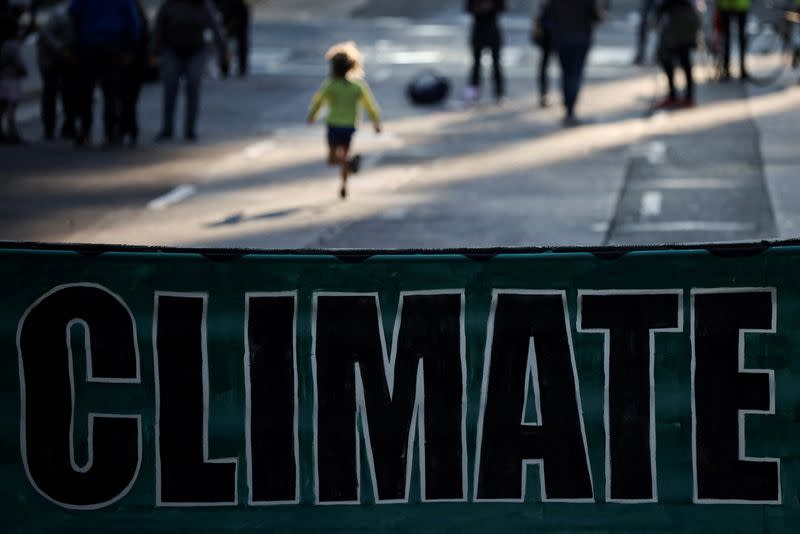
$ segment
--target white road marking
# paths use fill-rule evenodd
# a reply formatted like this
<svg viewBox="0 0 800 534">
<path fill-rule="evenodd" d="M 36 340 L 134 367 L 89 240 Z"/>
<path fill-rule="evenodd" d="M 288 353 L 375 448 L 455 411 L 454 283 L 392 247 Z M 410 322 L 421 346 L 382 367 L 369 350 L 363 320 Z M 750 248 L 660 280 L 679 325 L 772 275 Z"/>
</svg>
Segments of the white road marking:
<svg viewBox="0 0 800 534">
<path fill-rule="evenodd" d="M 733 178 L 658 178 L 631 184 L 631 187 L 635 189 L 660 189 L 681 190 L 685 189 L 689 190 L 700 189 L 720 190 L 727 189 L 739 189 L 747 187 L 751 183 L 744 180 Z"/>
<path fill-rule="evenodd" d="M 162 210 L 170 206 L 181 202 L 195 194 L 197 190 L 195 186 L 186 184 L 177 187 L 168 193 L 153 200 L 148 205 L 148 209 L 153 210 Z"/>
<path fill-rule="evenodd" d="M 640 214 L 642 218 L 657 217 L 662 213 L 663 195 L 660 191 L 649 191 L 642 194 Z"/>
<path fill-rule="evenodd" d="M 664 164 L 666 161 L 667 147 L 665 143 L 661 141 L 651 141 L 644 144 L 635 145 L 631 150 L 631 154 L 634 156 L 644 157 L 650 164 L 657 165 Z"/>
<path fill-rule="evenodd" d="M 619 234 L 627 232 L 638 233 L 679 232 L 742 232 L 755 230 L 755 225 L 751 223 L 747 223 L 723 221 L 672 221 L 668 222 L 647 222 L 623 224 L 618 229 Z"/>
</svg>

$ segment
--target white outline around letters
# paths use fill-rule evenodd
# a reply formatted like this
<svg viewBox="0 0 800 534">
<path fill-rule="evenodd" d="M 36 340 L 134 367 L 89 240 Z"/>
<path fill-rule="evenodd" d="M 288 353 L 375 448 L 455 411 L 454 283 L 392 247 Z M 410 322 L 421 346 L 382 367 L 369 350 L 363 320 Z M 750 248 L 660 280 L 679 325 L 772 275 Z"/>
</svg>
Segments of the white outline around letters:
<svg viewBox="0 0 800 534">
<path fill-rule="evenodd" d="M 61 507 L 72 510 L 98 510 L 115 503 L 127 495 L 137 480 L 141 466 L 143 453 L 141 415 L 99 413 L 89 412 L 87 443 L 88 450 L 87 463 L 82 467 L 77 465 L 75 458 L 75 446 L 73 435 L 75 412 L 75 391 L 74 364 L 71 343 L 71 328 L 74 324 L 83 323 L 85 335 L 85 349 L 87 362 L 86 375 L 86 382 L 114 384 L 141 384 L 141 368 L 137 329 L 135 319 L 130 309 L 122 298 L 102 285 L 91 283 L 75 283 L 61 285 L 49 290 L 26 309 L 18 324 L 17 333 L 17 342 L 20 388 L 20 447 L 23 464 L 26 476 L 34 489 L 47 500 Z M 21 343 L 22 329 L 25 321 L 34 308 L 41 304 L 44 300 L 60 291 L 77 287 L 98 289 L 113 297 L 125 308 L 131 321 L 136 363 L 136 377 L 131 379 L 99 378 L 93 376 L 91 362 L 91 346 L 89 340 L 89 329 L 84 320 L 74 319 L 68 322 L 65 333 L 65 341 L 67 345 L 69 378 L 71 397 L 71 415 L 69 429 L 69 456 L 72 469 L 79 473 L 86 474 L 92 468 L 94 447 L 93 438 L 94 422 L 97 418 L 120 419 L 134 419 L 137 423 L 137 466 L 129 484 L 118 495 L 104 502 L 88 505 L 73 505 L 56 500 L 43 491 L 35 482 L 30 472 L 27 455 L 26 406 L 26 385 Z"/>
<path fill-rule="evenodd" d="M 745 429 L 745 416 L 749 414 L 762 415 L 775 415 L 775 382 L 773 369 L 748 369 L 744 367 L 745 353 L 745 334 L 752 333 L 777 333 L 777 289 L 773 287 L 761 288 L 692 288 L 691 293 L 691 397 L 692 419 L 692 458 L 693 480 L 693 503 L 698 504 L 751 504 L 756 505 L 771 504 L 782 505 L 781 458 L 754 458 L 746 456 Z M 778 499 L 774 501 L 734 499 L 700 499 L 698 495 L 696 415 L 695 386 L 696 358 L 695 335 L 695 295 L 712 294 L 734 294 L 737 293 L 770 293 L 772 307 L 771 328 L 767 330 L 751 329 L 739 329 L 738 346 L 738 370 L 740 374 L 767 374 L 769 381 L 770 409 L 766 411 L 760 410 L 738 410 L 738 456 L 739 461 L 777 464 L 778 476 Z"/>
<path fill-rule="evenodd" d="M 207 323 L 209 294 L 205 292 L 181 292 L 155 291 L 154 296 L 153 329 L 152 334 L 154 367 L 155 401 L 155 455 L 156 507 L 209 507 L 238 506 L 238 458 L 229 458 L 209 459 L 209 411 L 210 407 L 209 390 L 209 372 L 207 338 Z M 203 299 L 203 308 L 201 326 L 202 378 L 203 404 L 203 457 L 204 463 L 213 464 L 234 464 L 234 500 L 229 502 L 164 502 L 162 498 L 161 477 L 160 426 L 160 383 L 159 378 L 157 341 L 159 308 L 159 297 L 195 299 Z"/>
<path fill-rule="evenodd" d="M 297 329 L 298 307 L 298 291 L 288 292 L 246 292 L 245 299 L 244 340 L 245 344 L 244 369 L 245 387 L 245 424 L 248 502 L 248 506 L 271 506 L 295 504 L 300 504 L 299 440 L 298 436 L 299 426 L 298 416 L 299 404 L 297 356 Z M 294 500 L 276 501 L 253 501 L 252 466 L 252 452 L 251 419 L 252 412 L 251 391 L 252 387 L 250 374 L 251 368 L 250 362 L 249 337 L 250 300 L 256 298 L 288 298 L 292 298 L 293 306 L 292 338 L 293 352 L 293 378 L 294 382 L 293 405 L 293 418 L 295 477 L 295 496 Z"/>
<path fill-rule="evenodd" d="M 312 371 L 314 395 L 313 432 L 315 504 L 324 506 L 339 505 L 357 505 L 361 503 L 361 481 L 360 444 L 357 418 L 354 430 L 356 441 L 357 499 L 353 501 L 339 501 L 321 502 L 319 498 L 318 423 L 318 395 L 316 361 L 316 341 L 318 306 L 318 297 L 371 297 L 375 300 L 385 376 L 390 396 L 392 396 L 395 383 L 394 375 L 398 340 L 402 319 L 403 304 L 405 296 L 445 295 L 450 296 L 457 295 L 461 297 L 460 316 L 460 350 L 462 390 L 461 441 L 462 455 L 462 486 L 463 498 L 426 500 L 424 413 L 424 362 L 417 360 L 416 394 L 409 432 L 407 451 L 405 498 L 380 500 L 378 492 L 377 480 L 369 432 L 369 425 L 362 378 L 359 363 L 355 363 L 356 413 L 361 415 L 361 428 L 366 444 L 366 453 L 371 472 L 374 499 L 376 504 L 396 504 L 409 502 L 414 440 L 419 436 L 418 445 L 421 499 L 423 503 L 432 502 L 467 502 L 467 483 L 466 413 L 467 407 L 466 374 L 465 297 L 464 289 L 452 290 L 407 291 L 400 294 L 397 312 L 395 319 L 391 353 L 387 352 L 379 294 L 374 292 L 361 293 L 315 292 L 313 296 L 312 329 Z"/>
<path fill-rule="evenodd" d="M 578 290 L 578 301 L 577 332 L 591 334 L 602 334 L 604 338 L 604 403 L 603 418 L 605 434 L 605 502 L 628 504 L 654 503 L 658 502 L 656 451 L 655 387 L 655 333 L 683 333 L 683 325 L 684 309 L 682 288 L 658 290 Z M 584 295 L 591 296 L 626 296 L 649 295 L 676 295 L 678 299 L 678 312 L 676 324 L 677 328 L 649 329 L 649 412 L 650 416 L 649 435 L 652 499 L 611 499 L 610 438 L 609 393 L 610 367 L 610 329 L 583 329 L 582 324 L 582 299 Z"/>
<path fill-rule="evenodd" d="M 488 321 L 481 391 L 481 400 L 477 431 L 477 440 L 473 482 L 474 486 L 473 502 L 486 503 L 498 503 L 502 502 L 521 503 L 525 502 L 526 497 L 527 475 L 528 467 L 534 465 L 539 467 L 539 477 L 542 502 L 589 503 L 595 503 L 593 478 L 584 423 L 580 385 L 578 377 L 568 308 L 566 290 L 517 290 L 511 289 L 499 290 L 495 289 L 492 293 L 492 301 Z M 561 296 L 565 325 L 573 375 L 573 379 L 576 395 L 576 408 L 579 418 L 587 469 L 589 474 L 592 497 L 571 499 L 552 499 L 547 497 L 543 463 L 543 459 L 522 459 L 521 499 L 479 499 L 478 493 L 484 417 L 487 398 L 489 373 L 491 365 L 492 347 L 498 300 L 501 295 L 552 296 Z M 522 423 L 529 426 L 541 426 L 540 400 L 537 394 L 536 403 L 538 424 Z M 529 347 L 535 343 L 532 336 L 529 342 L 528 358 L 535 357 L 535 347 L 532 351 Z M 528 360 L 526 371 L 538 369 L 538 365 L 534 368 Z M 534 393 L 538 393 L 538 375 Z M 524 404 L 521 418 L 524 422 Z"/>
</svg>

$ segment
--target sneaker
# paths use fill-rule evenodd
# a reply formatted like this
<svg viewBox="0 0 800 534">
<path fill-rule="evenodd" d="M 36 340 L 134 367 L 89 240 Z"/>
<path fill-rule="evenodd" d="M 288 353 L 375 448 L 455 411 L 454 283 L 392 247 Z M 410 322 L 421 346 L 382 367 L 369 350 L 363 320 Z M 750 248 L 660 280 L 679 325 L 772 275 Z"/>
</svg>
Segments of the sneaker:
<svg viewBox="0 0 800 534">
<path fill-rule="evenodd" d="M 362 158 L 361 155 L 357 154 L 350 159 L 348 163 L 348 166 L 351 173 L 355 174 L 359 172 Z"/>
<path fill-rule="evenodd" d="M 187 142 L 194 143 L 197 141 L 197 136 L 195 132 L 193 131 L 189 131 L 185 133 L 184 138 Z"/>
<path fill-rule="evenodd" d="M 464 101 L 468 104 L 474 104 L 478 102 L 480 95 L 479 87 L 469 86 L 464 89 Z"/>
<path fill-rule="evenodd" d="M 677 101 L 676 106 L 676 107 L 685 108 L 694 108 L 696 105 L 695 99 L 690 97 L 686 97 Z"/>
<path fill-rule="evenodd" d="M 567 115 L 563 120 L 563 126 L 566 128 L 572 128 L 580 126 L 583 122 L 573 115 Z"/>
<path fill-rule="evenodd" d="M 667 110 L 672 109 L 678 106 L 680 101 L 668 95 L 659 101 L 654 105 L 654 109 L 661 110 Z"/>
</svg>

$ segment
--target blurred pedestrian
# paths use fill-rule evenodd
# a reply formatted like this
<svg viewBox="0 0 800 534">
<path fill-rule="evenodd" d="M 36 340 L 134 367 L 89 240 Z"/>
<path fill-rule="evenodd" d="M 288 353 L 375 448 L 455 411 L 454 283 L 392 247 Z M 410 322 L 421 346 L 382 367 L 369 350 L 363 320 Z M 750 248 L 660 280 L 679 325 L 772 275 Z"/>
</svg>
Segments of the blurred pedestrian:
<svg viewBox="0 0 800 534">
<path fill-rule="evenodd" d="M 472 103 L 476 102 L 480 99 L 482 70 L 482 58 L 484 50 L 488 49 L 491 53 L 494 83 L 494 97 L 499 104 L 505 96 L 505 84 L 502 67 L 501 54 L 503 38 L 498 19 L 500 14 L 506 10 L 506 0 L 466 0 L 466 11 L 473 16 L 473 24 L 471 34 L 471 45 L 473 57 L 473 65 L 468 88 L 465 95 L 467 102 Z"/>
<path fill-rule="evenodd" d="M 120 135 L 123 142 L 127 141 L 131 147 L 136 146 L 139 138 L 138 109 L 139 98 L 150 62 L 150 34 L 148 18 L 141 0 L 135 0 L 140 23 L 139 30 L 130 59 L 123 64 L 121 72 L 120 113 Z"/>
<path fill-rule="evenodd" d="M 11 6 L 0 13 L 0 143 L 7 144 L 23 144 L 16 122 L 16 111 L 21 95 L 21 80 L 27 76 L 27 72 L 21 56 L 20 35 L 18 20 L 20 13 Z"/>
<path fill-rule="evenodd" d="M 603 18 L 604 14 L 597 0 L 557 0 L 552 3 L 549 25 L 555 48 L 558 54 L 562 75 L 562 87 L 565 110 L 564 126 L 577 126 L 580 122 L 575 115 L 575 109 L 579 93 L 581 88 L 586 60 L 591 46 L 595 27 Z"/>
<path fill-rule="evenodd" d="M 122 63 L 131 61 L 135 41 L 139 33 L 139 18 L 134 0 L 71 0 L 69 10 L 74 22 L 76 57 L 80 75 L 78 103 L 81 125 L 80 131 L 75 140 L 77 146 L 81 146 L 90 142 L 93 118 L 93 98 L 95 87 L 99 83 L 103 94 L 104 142 L 108 145 L 118 145 L 121 141 L 119 130 Z"/>
<path fill-rule="evenodd" d="M 660 63 L 667 78 L 669 90 L 668 95 L 655 106 L 659 109 L 671 109 L 679 107 L 691 107 L 695 106 L 694 93 L 694 81 L 692 69 L 692 49 L 696 46 L 698 33 L 700 28 L 700 16 L 693 4 L 693 0 L 659 0 L 656 8 L 660 26 L 658 53 Z M 675 67 L 675 59 L 677 59 L 684 73 L 686 82 L 686 91 L 682 98 L 678 97 L 674 79 Z"/>
<path fill-rule="evenodd" d="M 221 68 L 223 72 L 228 66 L 228 57 L 226 44 L 213 7 L 209 0 L 166 0 L 159 10 L 154 34 L 154 48 L 161 60 L 161 72 L 164 88 L 162 126 L 156 141 L 165 141 L 173 139 L 176 98 L 181 80 L 185 82 L 186 104 L 184 127 L 184 139 L 192 142 L 197 140 L 196 127 L 199 108 L 201 83 L 206 63 L 206 52 L 205 31 L 211 30 L 219 53 Z"/>
<path fill-rule="evenodd" d="M 55 9 L 39 32 L 37 42 L 37 58 L 42 82 L 41 105 L 41 115 L 45 140 L 54 140 L 57 120 L 57 103 L 60 99 L 63 113 L 63 120 L 60 132 L 61 138 L 72 139 L 76 134 L 76 78 L 75 73 L 76 65 L 73 47 L 74 35 L 72 20 L 66 9 L 62 6 Z"/>
<path fill-rule="evenodd" d="M 313 124 L 323 104 L 328 106 L 327 124 L 328 128 L 327 139 L 329 150 L 328 165 L 339 165 L 341 178 L 340 197 L 344 200 L 347 196 L 347 182 L 349 173 L 358 173 L 361 159 L 359 155 L 349 158 L 352 139 L 358 125 L 359 113 L 359 106 L 363 106 L 370 116 L 376 133 L 381 133 L 380 111 L 369 86 L 363 78 L 363 67 L 362 56 L 352 41 L 333 46 L 325 56 L 330 64 L 330 76 L 314 96 L 307 120 L 309 124 Z"/>
<path fill-rule="evenodd" d="M 249 70 L 250 31 L 251 19 L 250 7 L 246 0 L 216 0 L 217 5 L 222 15 L 226 37 L 234 39 L 236 43 L 237 72 L 240 77 L 246 76 Z"/>
<path fill-rule="evenodd" d="M 532 35 L 532 41 L 540 50 L 538 73 L 539 105 L 542 108 L 548 107 L 549 102 L 548 98 L 549 88 L 549 77 L 548 73 L 550 61 L 553 54 L 553 45 L 552 36 L 550 33 L 550 22 L 551 4 L 553 0 L 541 0 L 540 5 L 536 7 L 533 24 Z"/>
<path fill-rule="evenodd" d="M 645 56 L 647 49 L 647 38 L 650 25 L 650 17 L 657 0 L 640 0 L 639 21 L 637 36 L 637 43 L 636 54 L 634 60 L 634 65 L 643 65 L 645 62 Z"/>
<path fill-rule="evenodd" d="M 749 78 L 746 66 L 745 59 L 747 47 L 747 33 L 746 29 L 748 14 L 751 8 L 751 0 L 718 0 L 718 6 L 722 31 L 723 49 L 723 68 L 722 79 L 726 81 L 731 79 L 730 65 L 730 61 L 732 42 L 732 26 L 735 22 L 737 29 L 739 53 L 740 79 L 745 80 Z"/>
</svg>

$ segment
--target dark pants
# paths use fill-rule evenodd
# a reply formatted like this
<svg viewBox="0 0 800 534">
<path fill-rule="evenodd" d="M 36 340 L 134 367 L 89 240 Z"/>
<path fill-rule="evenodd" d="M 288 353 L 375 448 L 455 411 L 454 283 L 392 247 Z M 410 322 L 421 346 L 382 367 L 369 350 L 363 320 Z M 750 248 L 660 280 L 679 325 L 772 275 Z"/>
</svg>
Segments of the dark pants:
<svg viewBox="0 0 800 534">
<path fill-rule="evenodd" d="M 745 58 L 747 47 L 747 43 L 746 24 L 748 13 L 743 11 L 732 11 L 720 10 L 722 30 L 723 46 L 723 68 L 725 73 L 729 75 L 730 69 L 731 43 L 731 27 L 733 22 L 736 21 L 738 35 L 740 70 L 742 76 L 746 76 Z"/>
<path fill-rule="evenodd" d="M 583 80 L 584 69 L 591 42 L 588 40 L 564 40 L 556 44 L 562 73 L 562 88 L 567 117 L 574 117 L 574 110 Z"/>
<path fill-rule="evenodd" d="M 655 0 L 641 0 L 640 7 L 640 21 L 638 29 L 638 34 L 636 58 L 639 61 L 643 61 L 646 50 L 649 17 L 655 3 Z"/>
<path fill-rule="evenodd" d="M 541 55 L 540 57 L 538 77 L 539 85 L 539 93 L 540 97 L 546 97 L 549 91 L 549 80 L 548 71 L 549 65 L 553 52 L 553 46 L 552 41 L 549 36 L 546 36 L 544 40 L 543 44 L 540 48 Z"/>
<path fill-rule="evenodd" d="M 129 65 L 123 66 L 121 80 L 122 79 L 120 101 L 121 106 L 120 113 L 120 134 L 122 137 L 129 136 L 131 141 L 135 143 L 138 139 L 139 134 L 138 113 L 138 106 L 139 98 L 143 84 L 146 67 L 145 62 L 140 58 Z"/>
<path fill-rule="evenodd" d="M 691 53 L 691 45 L 685 45 L 660 51 L 659 55 L 660 62 L 668 81 L 670 98 L 677 99 L 677 93 L 674 82 L 675 64 L 675 59 L 677 58 L 682 70 L 684 71 L 686 79 L 686 99 L 694 99 L 694 83 L 692 70 Z"/>
<path fill-rule="evenodd" d="M 57 119 L 57 103 L 60 99 L 63 112 L 62 132 L 66 135 L 75 133 L 76 121 L 76 96 L 74 75 L 70 72 L 75 66 L 60 63 L 40 68 L 42 82 L 41 105 L 41 117 L 46 138 L 51 138 L 55 134 Z"/>
<path fill-rule="evenodd" d="M 497 99 L 502 98 L 505 94 L 505 83 L 502 69 L 501 56 L 502 40 L 499 27 L 495 24 L 487 25 L 476 23 L 473 28 L 473 32 L 471 41 L 473 56 L 473 67 L 471 72 L 470 83 L 473 87 L 480 87 L 482 74 L 482 57 L 484 49 L 489 49 L 491 53 L 493 70 L 494 86 L 494 95 Z"/>
<path fill-rule="evenodd" d="M 162 132 L 171 135 L 173 131 L 177 95 L 181 79 L 185 83 L 186 103 L 186 109 L 184 125 L 184 134 L 196 134 L 196 123 L 199 109 L 200 89 L 206 56 L 205 51 L 202 49 L 191 55 L 177 54 L 173 51 L 168 51 L 163 54 L 161 63 L 162 77 L 164 88 L 164 101 L 162 125 Z"/>
<path fill-rule="evenodd" d="M 81 124 L 81 137 L 85 139 L 91 135 L 93 119 L 93 99 L 95 88 L 99 82 L 103 95 L 103 103 L 104 133 L 106 142 L 117 142 L 119 138 L 119 105 L 121 64 L 119 52 L 100 48 L 83 49 L 78 55 L 80 74 L 78 105 Z"/>
<path fill-rule="evenodd" d="M 239 14 L 241 18 L 234 21 L 230 26 L 231 30 L 230 36 L 236 41 L 236 47 L 238 66 L 238 75 L 245 76 L 249 71 L 250 34 L 250 18 L 249 9 L 245 9 Z"/>
</svg>

